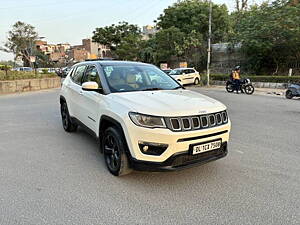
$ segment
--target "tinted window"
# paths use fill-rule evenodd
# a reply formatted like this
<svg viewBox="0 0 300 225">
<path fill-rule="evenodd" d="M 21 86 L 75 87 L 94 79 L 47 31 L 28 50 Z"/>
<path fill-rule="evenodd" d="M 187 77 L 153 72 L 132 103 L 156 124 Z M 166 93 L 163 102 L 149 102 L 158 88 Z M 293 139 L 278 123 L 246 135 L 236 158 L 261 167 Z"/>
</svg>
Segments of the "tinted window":
<svg viewBox="0 0 300 225">
<path fill-rule="evenodd" d="M 85 82 L 95 82 L 97 83 L 99 87 L 101 87 L 100 78 L 97 70 L 95 66 L 89 66 L 86 71 L 85 74 L 85 75 L 82 82 L 84 83 Z"/>
<path fill-rule="evenodd" d="M 81 83 L 82 77 L 86 68 L 86 66 L 84 65 L 80 66 L 78 66 L 73 73 L 72 76 L 73 81 L 78 84 L 81 85 Z"/>
</svg>

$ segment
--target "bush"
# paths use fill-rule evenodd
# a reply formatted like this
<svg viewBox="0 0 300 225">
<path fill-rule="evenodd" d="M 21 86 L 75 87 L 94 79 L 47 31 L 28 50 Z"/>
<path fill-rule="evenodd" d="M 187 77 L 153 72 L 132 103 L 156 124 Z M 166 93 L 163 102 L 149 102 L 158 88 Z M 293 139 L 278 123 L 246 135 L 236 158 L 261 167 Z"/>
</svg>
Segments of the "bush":
<svg viewBox="0 0 300 225">
<path fill-rule="evenodd" d="M 35 74 L 35 72 L 30 72 L 12 71 L 8 71 L 8 73 L 6 76 L 5 71 L 0 71 L 0 81 L 7 80 L 16 80 L 27 79 L 31 79 L 48 78 L 54 77 L 58 76 L 54 73 L 41 74 L 39 73 Z"/>
<path fill-rule="evenodd" d="M 262 76 L 244 75 L 241 76 L 244 78 L 248 78 L 253 82 L 263 82 L 280 83 L 291 83 L 300 82 L 300 76 Z M 211 75 L 211 80 L 222 81 L 226 81 L 229 79 L 229 75 Z"/>
</svg>

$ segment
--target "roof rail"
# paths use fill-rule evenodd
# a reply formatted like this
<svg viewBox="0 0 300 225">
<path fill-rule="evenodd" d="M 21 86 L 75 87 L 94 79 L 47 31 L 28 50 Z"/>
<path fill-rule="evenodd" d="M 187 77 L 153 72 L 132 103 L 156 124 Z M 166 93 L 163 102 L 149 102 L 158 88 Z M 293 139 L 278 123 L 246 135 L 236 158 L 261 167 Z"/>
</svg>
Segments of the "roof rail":
<svg viewBox="0 0 300 225">
<path fill-rule="evenodd" d="M 114 58 L 98 58 L 96 59 L 87 59 L 84 61 L 103 61 L 106 60 L 104 61 L 109 60 L 117 60 Z"/>
</svg>

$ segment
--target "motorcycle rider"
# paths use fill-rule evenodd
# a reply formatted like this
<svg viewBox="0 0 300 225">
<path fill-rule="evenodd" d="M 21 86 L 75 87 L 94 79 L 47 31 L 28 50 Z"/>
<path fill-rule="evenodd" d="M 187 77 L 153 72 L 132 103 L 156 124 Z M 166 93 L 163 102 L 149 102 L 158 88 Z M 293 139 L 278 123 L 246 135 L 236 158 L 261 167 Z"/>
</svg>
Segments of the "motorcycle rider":
<svg viewBox="0 0 300 225">
<path fill-rule="evenodd" d="M 234 86 L 234 90 L 235 88 L 237 95 L 239 92 L 240 89 L 242 93 L 243 91 L 241 89 L 241 83 L 240 70 L 240 66 L 236 66 L 234 70 L 232 72 L 231 76 Z"/>
</svg>

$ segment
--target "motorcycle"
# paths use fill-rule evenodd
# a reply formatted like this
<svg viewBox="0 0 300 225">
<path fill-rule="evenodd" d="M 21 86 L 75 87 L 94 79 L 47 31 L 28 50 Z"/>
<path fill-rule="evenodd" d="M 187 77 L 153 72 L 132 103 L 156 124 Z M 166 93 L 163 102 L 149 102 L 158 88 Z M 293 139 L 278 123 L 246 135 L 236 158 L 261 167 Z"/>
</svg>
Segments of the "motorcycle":
<svg viewBox="0 0 300 225">
<path fill-rule="evenodd" d="M 287 90 L 285 96 L 287 99 L 292 99 L 294 97 L 300 97 L 300 83 L 298 84 L 291 84 L 289 85 Z"/>
<path fill-rule="evenodd" d="M 254 87 L 251 82 L 250 79 L 246 78 L 247 79 L 241 79 L 240 88 L 241 91 L 249 95 L 253 94 L 255 89 L 254 88 Z M 228 80 L 226 83 L 226 88 L 227 92 L 231 93 L 234 92 L 235 88 L 235 85 L 233 81 L 232 80 Z"/>
</svg>

